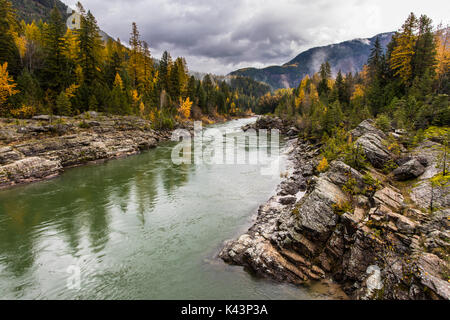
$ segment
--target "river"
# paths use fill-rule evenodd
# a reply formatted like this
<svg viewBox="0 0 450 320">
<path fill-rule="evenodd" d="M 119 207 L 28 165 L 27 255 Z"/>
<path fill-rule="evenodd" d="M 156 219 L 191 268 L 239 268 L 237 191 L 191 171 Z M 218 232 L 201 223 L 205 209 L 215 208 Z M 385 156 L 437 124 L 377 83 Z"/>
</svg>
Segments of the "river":
<svg viewBox="0 0 450 320">
<path fill-rule="evenodd" d="M 271 196 L 281 179 L 279 175 L 262 175 L 259 165 L 186 164 L 177 166 L 170 161 L 174 142 L 167 142 L 154 149 L 132 157 L 110 161 L 102 164 L 73 168 L 54 179 L 0 191 L 0 299 L 312 299 L 329 297 L 310 289 L 275 283 L 269 280 L 256 278 L 239 267 L 228 266 L 218 259 L 217 255 L 224 241 L 237 236 L 250 226 L 257 208 Z M 255 119 L 243 119 L 215 125 L 216 128 L 236 130 Z M 256 148 L 245 148 L 247 153 L 256 152 Z M 281 164 L 286 163 L 286 156 L 280 155 Z"/>
</svg>

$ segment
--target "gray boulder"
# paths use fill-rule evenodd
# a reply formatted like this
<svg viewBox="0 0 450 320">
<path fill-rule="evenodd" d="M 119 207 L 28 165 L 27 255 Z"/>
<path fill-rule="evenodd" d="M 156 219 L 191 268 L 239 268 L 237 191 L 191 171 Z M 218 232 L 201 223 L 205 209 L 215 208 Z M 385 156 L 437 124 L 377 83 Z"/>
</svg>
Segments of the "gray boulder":
<svg viewBox="0 0 450 320">
<path fill-rule="evenodd" d="M 367 159 L 375 168 L 382 169 L 389 160 L 393 159 L 393 156 L 387 149 L 384 145 L 382 136 L 372 132 L 365 134 L 358 139 L 355 144 L 359 145 L 363 149 Z"/>
<path fill-rule="evenodd" d="M 416 178 L 423 174 L 425 172 L 425 168 L 417 159 L 413 159 L 405 163 L 393 171 L 394 178 L 399 181 L 404 181 Z"/>
</svg>

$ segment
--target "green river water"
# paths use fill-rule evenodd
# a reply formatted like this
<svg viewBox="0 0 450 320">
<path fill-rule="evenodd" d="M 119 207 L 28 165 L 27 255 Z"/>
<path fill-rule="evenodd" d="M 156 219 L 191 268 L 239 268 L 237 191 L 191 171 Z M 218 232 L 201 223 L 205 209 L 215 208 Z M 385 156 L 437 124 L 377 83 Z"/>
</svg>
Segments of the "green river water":
<svg viewBox="0 0 450 320">
<path fill-rule="evenodd" d="M 269 198 L 281 180 L 280 176 L 264 176 L 257 165 L 214 165 L 198 164 L 175 166 L 171 161 L 172 142 L 167 142 L 155 149 L 132 157 L 110 161 L 106 163 L 69 169 L 58 178 L 0 191 L 0 299 L 312 299 L 329 297 L 316 291 L 256 278 L 239 267 L 226 266 L 217 256 L 225 240 L 236 237 L 250 226 L 257 208 Z M 215 126 L 235 130 L 255 119 L 242 119 Z M 79 269 L 79 287 L 68 287 L 68 280 L 74 274 L 71 265 Z M 285 163 L 285 156 L 281 156 L 281 163 Z M 251 148 L 246 152 L 257 152 Z"/>
</svg>

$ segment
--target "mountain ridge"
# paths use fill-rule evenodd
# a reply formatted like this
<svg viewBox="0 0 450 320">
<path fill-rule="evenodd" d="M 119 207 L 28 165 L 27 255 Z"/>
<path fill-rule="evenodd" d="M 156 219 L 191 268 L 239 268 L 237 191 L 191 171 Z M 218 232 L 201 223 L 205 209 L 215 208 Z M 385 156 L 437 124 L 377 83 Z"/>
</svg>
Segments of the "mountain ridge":
<svg viewBox="0 0 450 320">
<path fill-rule="evenodd" d="M 340 70 L 345 73 L 351 72 L 355 73 L 361 70 L 363 65 L 367 62 L 368 57 L 377 37 L 380 37 L 380 41 L 384 51 L 395 32 L 386 32 L 377 35 L 371 38 L 360 38 L 329 45 L 311 48 L 299 54 L 288 62 L 282 65 L 275 65 L 260 69 L 256 68 L 244 68 L 231 72 L 229 75 L 250 77 L 257 81 L 264 82 L 268 84 L 274 89 L 296 87 L 304 76 L 312 74 L 319 71 L 320 66 L 324 61 L 329 61 L 334 75 Z"/>
</svg>

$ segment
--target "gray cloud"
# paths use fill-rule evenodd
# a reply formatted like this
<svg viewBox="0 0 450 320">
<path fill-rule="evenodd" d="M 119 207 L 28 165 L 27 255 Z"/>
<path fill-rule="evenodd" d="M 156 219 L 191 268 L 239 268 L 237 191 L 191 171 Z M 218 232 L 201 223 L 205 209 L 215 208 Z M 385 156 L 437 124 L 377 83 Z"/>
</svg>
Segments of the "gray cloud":
<svg viewBox="0 0 450 320">
<path fill-rule="evenodd" d="M 425 13 L 436 20 L 443 20 L 450 8 L 450 4 L 443 4 L 441 0 L 429 0 L 425 5 L 422 0 L 399 1 L 383 0 L 379 1 L 359 0 L 334 1 L 330 0 L 221 0 L 84 0 L 83 5 L 95 15 L 101 28 L 114 37 L 120 37 L 123 42 L 127 43 L 132 21 L 137 23 L 143 39 L 149 43 L 154 56 L 159 57 L 164 50 L 169 50 L 173 56 L 185 56 L 191 70 L 225 74 L 237 68 L 249 66 L 259 67 L 286 62 L 302 51 L 315 46 L 334 43 L 360 37 L 369 37 L 378 33 L 398 29 L 410 11 Z M 65 2 L 73 7 L 76 1 L 69 0 Z"/>
</svg>

